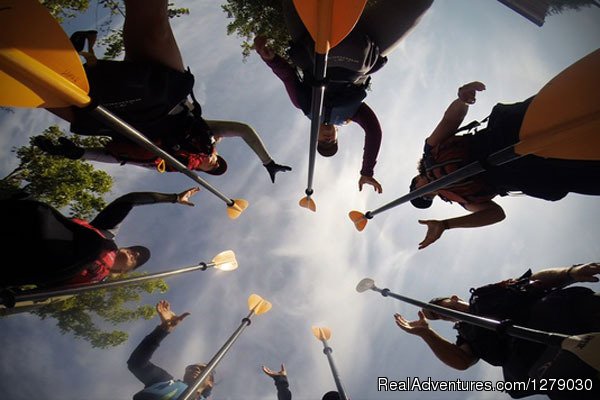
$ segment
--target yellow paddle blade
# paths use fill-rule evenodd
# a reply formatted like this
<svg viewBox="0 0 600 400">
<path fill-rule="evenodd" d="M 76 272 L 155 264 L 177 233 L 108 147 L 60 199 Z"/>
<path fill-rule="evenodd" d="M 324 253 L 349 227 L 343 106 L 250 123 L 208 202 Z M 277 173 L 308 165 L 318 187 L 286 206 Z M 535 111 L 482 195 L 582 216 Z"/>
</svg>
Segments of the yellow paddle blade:
<svg viewBox="0 0 600 400">
<path fill-rule="evenodd" d="M 544 157 L 579 160 L 600 160 L 600 49 L 598 49 L 573 64 L 564 70 L 544 86 L 531 103 L 526 113 L 519 135 L 520 141 L 515 147 L 515 152 L 522 155 L 533 154 Z"/>
<path fill-rule="evenodd" d="M 570 352 L 574 354 L 589 365 L 593 367 L 598 371 L 600 371 L 600 332 L 593 332 L 595 333 L 582 334 L 566 338 L 561 345 L 562 349 Z"/>
<path fill-rule="evenodd" d="M 263 314 L 267 312 L 272 308 L 272 304 L 256 294 L 251 294 L 248 299 L 248 306 L 249 310 L 254 312 L 255 315 Z"/>
<path fill-rule="evenodd" d="M 314 212 L 316 212 L 316 206 L 315 201 L 308 197 L 303 197 L 305 198 L 300 199 L 299 204 L 301 207 L 306 208 Z"/>
<path fill-rule="evenodd" d="M 349 217 L 352 221 L 359 232 L 363 231 L 368 221 L 364 214 L 358 211 L 352 211 L 350 212 L 349 213 Z"/>
<path fill-rule="evenodd" d="M 0 25 L 3 29 L 0 38 L 0 105 L 14 107 L 63 107 L 71 105 L 83 106 L 89 103 L 89 85 L 78 54 L 60 25 L 37 0 L 0 0 Z"/>
<path fill-rule="evenodd" d="M 216 255 L 211 261 L 215 264 L 215 268 L 219 269 L 223 271 L 232 271 L 238 268 L 238 263 L 236 259 L 235 254 L 232 250 L 226 250 Z"/>
<path fill-rule="evenodd" d="M 311 328 L 314 335 L 317 339 L 322 341 L 325 340 L 329 340 L 331 336 L 331 331 L 329 328 L 325 327 L 318 327 L 314 326 Z"/>
<path fill-rule="evenodd" d="M 315 43 L 315 51 L 320 54 L 326 54 L 330 48 L 334 47 L 342 41 L 352 30 L 358 21 L 366 4 L 367 0 L 294 0 L 294 5 L 300 17 Z"/>
<path fill-rule="evenodd" d="M 248 201 L 247 201 L 243 199 L 234 199 L 234 204 L 230 206 L 228 206 L 227 210 L 227 214 L 230 219 L 237 219 L 241 214 L 248 206 L 249 205 Z"/>
</svg>

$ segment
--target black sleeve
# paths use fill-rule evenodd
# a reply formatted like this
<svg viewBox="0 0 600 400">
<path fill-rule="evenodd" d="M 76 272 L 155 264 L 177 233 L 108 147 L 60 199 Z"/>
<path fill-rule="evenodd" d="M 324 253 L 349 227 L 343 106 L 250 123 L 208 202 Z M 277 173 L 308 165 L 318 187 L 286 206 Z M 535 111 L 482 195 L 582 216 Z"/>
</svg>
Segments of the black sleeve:
<svg viewBox="0 0 600 400">
<path fill-rule="evenodd" d="M 150 360 L 153 354 L 159 346 L 161 341 L 168 335 L 168 332 L 159 326 L 148 335 L 141 342 L 132 353 L 127 362 L 128 368 L 146 387 L 156 383 L 169 381 L 174 377 L 161 368 L 153 364 Z"/>
<path fill-rule="evenodd" d="M 173 203 L 177 202 L 177 194 L 169 194 L 149 192 L 133 192 L 120 197 L 113 201 L 98 214 L 90 224 L 97 228 L 107 230 L 115 229 L 125 218 L 128 214 L 135 206 L 158 203 Z"/>
<path fill-rule="evenodd" d="M 290 400 L 292 399 L 292 395 L 289 389 L 289 384 L 286 376 L 275 376 L 277 377 L 273 377 L 275 386 L 276 386 L 277 390 L 277 396 L 278 400 Z"/>
</svg>

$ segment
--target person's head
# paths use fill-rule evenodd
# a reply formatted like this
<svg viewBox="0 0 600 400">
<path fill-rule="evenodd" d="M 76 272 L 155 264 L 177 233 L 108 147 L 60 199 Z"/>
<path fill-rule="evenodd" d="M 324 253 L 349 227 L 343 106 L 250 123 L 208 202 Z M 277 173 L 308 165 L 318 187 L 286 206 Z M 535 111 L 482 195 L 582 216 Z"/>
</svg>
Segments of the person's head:
<svg viewBox="0 0 600 400">
<path fill-rule="evenodd" d="M 192 364 L 185 367 L 185 372 L 183 378 L 183 382 L 188 385 L 192 385 L 206 367 L 206 364 Z M 196 400 L 201 395 L 207 399 L 211 392 L 214 385 L 214 373 L 211 373 L 203 383 L 198 389 L 196 393 Z"/>
<path fill-rule="evenodd" d="M 469 312 L 469 304 L 457 296 L 453 295 L 449 297 L 437 297 L 430 300 L 429 303 L 457 311 L 465 312 Z M 456 321 L 456 319 L 449 317 L 441 315 L 433 311 L 425 309 L 421 309 L 426 318 L 430 320 L 439 320 Z"/>
<path fill-rule="evenodd" d="M 217 139 L 210 133 L 210 129 L 204 120 L 200 118 L 196 118 L 189 115 L 191 125 L 186 132 L 186 139 L 181 145 L 181 150 L 188 152 L 184 165 L 187 161 L 187 167 L 191 170 L 198 170 L 213 175 L 221 175 L 225 173 L 227 169 L 227 164 L 223 158 L 219 156 L 216 147 Z"/>
<path fill-rule="evenodd" d="M 221 175 L 225 173 L 227 169 L 227 164 L 225 160 L 219 155 L 215 151 L 210 155 L 208 155 L 199 157 L 200 163 L 196 166 L 193 169 L 202 171 L 209 174 L 214 175 Z"/>
<path fill-rule="evenodd" d="M 321 400 L 340 400 L 340 396 L 338 392 L 336 391 L 330 391 L 326 393 L 325 393 L 322 398 Z"/>
<path fill-rule="evenodd" d="M 147 262 L 151 254 L 149 249 L 143 246 L 133 246 L 120 248 L 116 252 L 114 264 L 111 268 L 112 273 L 120 274 L 130 272 Z"/>
<path fill-rule="evenodd" d="M 337 126 L 325 123 L 320 125 L 317 142 L 317 150 L 319 154 L 325 157 L 329 157 L 336 154 L 338 149 L 337 136 Z"/>
<path fill-rule="evenodd" d="M 411 181 L 409 188 L 411 192 L 429 183 L 426 173 L 425 168 L 424 161 L 425 160 L 421 159 L 418 164 L 418 169 L 419 175 L 415 176 Z M 410 201 L 413 206 L 420 209 L 425 209 L 430 207 L 432 203 L 436 193 L 430 193 L 414 199 Z"/>
</svg>

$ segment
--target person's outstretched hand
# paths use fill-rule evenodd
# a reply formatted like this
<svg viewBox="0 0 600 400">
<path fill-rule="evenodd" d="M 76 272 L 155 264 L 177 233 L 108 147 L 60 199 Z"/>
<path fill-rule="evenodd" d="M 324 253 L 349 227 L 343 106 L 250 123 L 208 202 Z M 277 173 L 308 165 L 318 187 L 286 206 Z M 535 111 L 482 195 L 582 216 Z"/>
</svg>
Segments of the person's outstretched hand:
<svg viewBox="0 0 600 400">
<path fill-rule="evenodd" d="M 254 38 L 253 47 L 257 53 L 261 56 L 262 59 L 268 61 L 272 60 L 275 56 L 275 52 L 267 46 L 267 39 L 263 36 L 258 36 Z"/>
<path fill-rule="evenodd" d="M 408 333 L 419 336 L 423 336 L 430 331 L 429 325 L 425 316 L 422 311 L 418 312 L 419 319 L 414 321 L 408 321 L 399 314 L 398 313 L 394 314 L 395 321 L 398 327 Z"/>
<path fill-rule="evenodd" d="M 427 231 L 426 236 L 422 242 L 419 245 L 418 249 L 422 249 L 433 243 L 439 239 L 446 228 L 444 222 L 436 220 L 419 220 L 418 222 L 427 226 Z"/>
<path fill-rule="evenodd" d="M 600 279 L 596 275 L 600 274 L 600 263 L 589 263 L 573 267 L 569 273 L 570 277 L 577 282 L 598 282 Z"/>
<path fill-rule="evenodd" d="M 161 320 L 161 324 L 169 333 L 173 329 L 185 318 L 191 314 L 187 312 L 179 316 L 177 315 L 171 310 L 169 302 L 165 300 L 160 300 L 156 306 L 156 310 Z"/>
<path fill-rule="evenodd" d="M 458 89 L 458 96 L 460 100 L 468 104 L 474 104 L 476 100 L 476 92 L 485 90 L 486 88 L 484 84 L 477 81 L 475 81 L 464 85 Z"/>
<path fill-rule="evenodd" d="M 374 190 L 379 193 L 382 193 L 382 187 L 380 183 L 373 177 L 372 177 L 361 175 L 361 176 L 358 183 L 359 189 L 359 191 L 362 191 L 363 185 L 366 184 L 373 186 Z"/>
<path fill-rule="evenodd" d="M 278 372 L 272 370 L 265 366 L 262 366 L 262 370 L 265 371 L 263 372 L 272 378 L 274 378 L 280 376 L 287 376 L 284 364 L 282 362 L 281 366 L 281 370 Z"/>
<path fill-rule="evenodd" d="M 267 170 L 270 176 L 272 183 L 275 183 L 275 176 L 277 172 L 281 172 L 290 171 L 292 170 L 292 168 L 288 166 L 276 164 L 273 160 L 268 163 L 263 165 Z"/>
<path fill-rule="evenodd" d="M 196 187 L 187 190 L 178 194 L 177 199 L 177 203 L 178 203 L 190 206 L 194 206 L 195 205 L 188 200 L 195 194 L 200 191 L 200 188 Z"/>
</svg>

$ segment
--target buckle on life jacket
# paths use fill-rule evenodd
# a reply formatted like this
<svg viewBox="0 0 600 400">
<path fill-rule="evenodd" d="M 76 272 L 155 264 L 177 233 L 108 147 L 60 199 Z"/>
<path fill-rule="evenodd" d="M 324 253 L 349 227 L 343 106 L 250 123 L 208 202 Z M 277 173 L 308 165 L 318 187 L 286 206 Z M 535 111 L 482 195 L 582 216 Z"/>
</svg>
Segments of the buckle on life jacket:
<svg viewBox="0 0 600 400">
<path fill-rule="evenodd" d="M 156 167 L 159 173 L 164 173 L 166 170 L 166 164 L 164 160 L 165 159 L 158 159 L 156 165 Z"/>
</svg>

